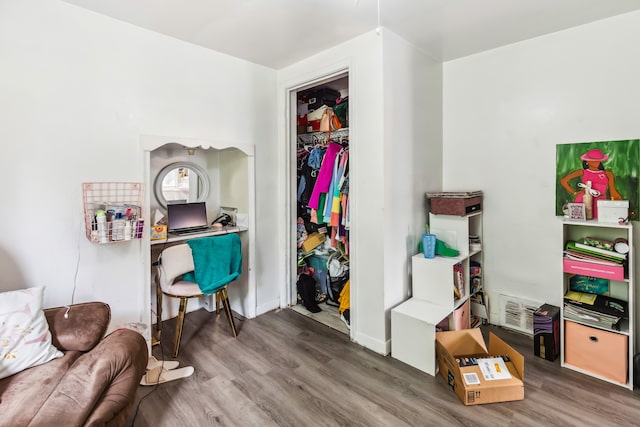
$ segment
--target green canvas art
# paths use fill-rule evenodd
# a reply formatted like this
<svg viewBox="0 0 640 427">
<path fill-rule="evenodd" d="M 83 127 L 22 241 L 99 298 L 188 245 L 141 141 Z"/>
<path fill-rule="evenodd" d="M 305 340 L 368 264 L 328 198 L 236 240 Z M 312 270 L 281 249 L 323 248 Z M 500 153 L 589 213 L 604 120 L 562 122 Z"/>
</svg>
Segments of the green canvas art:
<svg viewBox="0 0 640 427">
<path fill-rule="evenodd" d="M 638 220 L 639 200 L 640 139 L 631 140 L 588 142 L 556 145 L 556 216 L 563 216 L 563 207 L 568 203 L 582 203 L 584 194 L 588 189 L 594 197 L 593 203 L 595 210 L 596 199 L 617 200 L 629 200 L 630 220 Z M 594 218 L 597 218 L 597 209 L 594 213 Z"/>
</svg>

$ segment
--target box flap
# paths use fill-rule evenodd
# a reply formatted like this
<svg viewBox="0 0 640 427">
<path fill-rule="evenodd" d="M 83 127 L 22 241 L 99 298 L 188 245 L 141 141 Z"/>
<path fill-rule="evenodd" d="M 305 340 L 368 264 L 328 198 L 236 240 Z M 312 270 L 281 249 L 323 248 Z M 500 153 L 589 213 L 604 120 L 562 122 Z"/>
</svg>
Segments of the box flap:
<svg viewBox="0 0 640 427">
<path fill-rule="evenodd" d="M 518 374 L 520 379 L 524 381 L 524 357 L 514 349 L 493 333 L 491 331 L 489 338 L 489 351 L 491 355 L 507 355 L 510 359 Z"/>
<path fill-rule="evenodd" d="M 445 347 L 450 354 L 454 356 L 462 355 L 487 354 L 487 349 L 480 329 L 475 328 L 473 329 L 467 329 L 456 331 L 448 331 L 436 333 L 436 341 Z"/>
</svg>

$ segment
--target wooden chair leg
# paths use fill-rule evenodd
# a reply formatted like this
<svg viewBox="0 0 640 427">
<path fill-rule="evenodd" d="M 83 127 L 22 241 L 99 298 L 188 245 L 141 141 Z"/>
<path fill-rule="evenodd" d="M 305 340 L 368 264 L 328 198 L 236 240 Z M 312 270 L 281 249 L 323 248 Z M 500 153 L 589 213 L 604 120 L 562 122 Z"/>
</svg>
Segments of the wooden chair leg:
<svg viewBox="0 0 640 427">
<path fill-rule="evenodd" d="M 224 309 L 226 313 L 229 324 L 233 337 L 236 338 L 237 336 L 237 332 L 232 314 L 230 307 L 227 290 L 226 287 L 217 292 L 221 294 L 221 300 L 223 304 Z"/>
<path fill-rule="evenodd" d="M 220 310 L 220 306 L 221 298 L 220 292 L 216 292 L 215 297 L 216 315 L 219 315 Z"/>
<path fill-rule="evenodd" d="M 162 327 L 162 293 L 159 285 L 157 285 L 156 293 L 156 320 L 155 333 L 153 330 L 151 333 L 151 340 L 152 346 L 159 345 L 160 343 Z"/>
<path fill-rule="evenodd" d="M 175 359 L 178 355 L 181 337 L 184 319 L 186 311 L 188 301 L 188 297 L 180 297 L 180 303 L 179 312 L 176 327 L 176 335 L 175 339 L 173 356 Z"/>
<path fill-rule="evenodd" d="M 158 283 L 156 289 L 156 331 L 159 339 L 162 328 L 162 310 L 163 298 L 162 291 Z"/>
</svg>

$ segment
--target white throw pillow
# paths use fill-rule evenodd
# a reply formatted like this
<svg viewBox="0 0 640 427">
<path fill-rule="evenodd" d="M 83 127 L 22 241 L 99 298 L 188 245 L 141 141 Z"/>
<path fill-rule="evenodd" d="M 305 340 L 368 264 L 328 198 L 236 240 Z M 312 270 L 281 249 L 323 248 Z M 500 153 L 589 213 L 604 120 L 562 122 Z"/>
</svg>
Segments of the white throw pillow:
<svg viewBox="0 0 640 427">
<path fill-rule="evenodd" d="M 63 353 L 53 346 L 51 335 L 42 307 L 44 287 L 26 289 L 0 293 L 0 379 L 7 377 L 31 367 L 45 363 L 57 357 L 61 357 Z"/>
</svg>

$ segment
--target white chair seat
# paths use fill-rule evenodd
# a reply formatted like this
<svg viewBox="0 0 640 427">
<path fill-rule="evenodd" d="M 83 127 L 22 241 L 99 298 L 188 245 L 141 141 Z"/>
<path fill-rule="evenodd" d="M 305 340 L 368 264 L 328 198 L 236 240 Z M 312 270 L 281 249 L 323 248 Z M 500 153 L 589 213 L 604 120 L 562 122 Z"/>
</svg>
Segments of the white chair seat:
<svg viewBox="0 0 640 427">
<path fill-rule="evenodd" d="M 199 297 L 203 295 L 202 291 L 197 283 L 180 280 L 174 281 L 186 273 L 193 272 L 195 268 L 191 249 L 188 244 L 179 244 L 165 249 L 161 252 L 157 284 L 157 327 L 160 332 L 162 320 L 162 293 L 180 299 L 180 305 L 176 327 L 173 358 L 178 356 L 184 318 L 187 308 L 188 299 L 192 297 Z M 216 290 L 216 314 L 218 310 L 218 301 L 222 302 L 231 331 L 234 339 L 237 334 L 228 298 L 227 284 Z"/>
<path fill-rule="evenodd" d="M 180 296 L 191 297 L 202 293 L 197 283 L 190 282 L 186 281 L 178 281 L 166 289 L 166 293 L 171 294 L 176 296 Z"/>
</svg>

